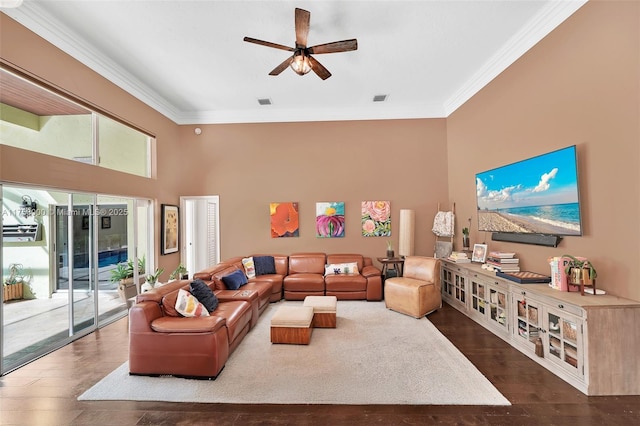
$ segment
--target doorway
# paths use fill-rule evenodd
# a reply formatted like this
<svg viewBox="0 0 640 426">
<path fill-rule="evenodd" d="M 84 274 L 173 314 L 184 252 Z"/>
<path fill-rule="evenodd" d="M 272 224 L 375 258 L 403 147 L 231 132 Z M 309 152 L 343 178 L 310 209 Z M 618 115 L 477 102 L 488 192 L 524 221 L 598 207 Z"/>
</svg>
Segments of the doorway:
<svg viewBox="0 0 640 426">
<path fill-rule="evenodd" d="M 181 229 L 183 237 L 182 242 L 182 262 L 190 273 L 191 277 L 196 272 L 218 263 L 220 259 L 219 216 L 219 196 L 196 196 L 192 197 L 181 197 L 180 201 L 183 214 Z"/>
</svg>

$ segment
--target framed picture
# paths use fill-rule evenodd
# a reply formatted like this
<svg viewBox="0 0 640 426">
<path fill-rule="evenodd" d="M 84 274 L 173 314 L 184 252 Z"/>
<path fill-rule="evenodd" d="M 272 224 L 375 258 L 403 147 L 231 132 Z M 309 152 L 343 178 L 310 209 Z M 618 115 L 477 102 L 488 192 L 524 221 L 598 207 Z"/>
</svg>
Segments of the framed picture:
<svg viewBox="0 0 640 426">
<path fill-rule="evenodd" d="M 474 247 L 472 255 L 472 262 L 477 262 L 484 263 L 486 258 L 487 252 L 487 245 L 485 244 L 474 244 Z"/>
<path fill-rule="evenodd" d="M 299 223 L 298 202 L 271 202 L 270 208 L 271 238 L 296 237 L 299 237 Z"/>
<path fill-rule="evenodd" d="M 165 204 L 162 204 L 161 220 L 162 226 L 161 232 L 162 242 L 162 253 L 163 255 L 177 252 L 179 245 L 179 210 L 178 206 Z"/>
<path fill-rule="evenodd" d="M 316 202 L 316 237 L 321 238 L 328 238 L 345 237 L 345 211 L 344 202 Z"/>
<path fill-rule="evenodd" d="M 88 230 L 89 228 L 89 217 L 90 216 L 86 215 L 82 217 L 82 229 L 84 230 Z"/>
<path fill-rule="evenodd" d="M 101 219 L 101 228 L 103 229 L 107 229 L 111 228 L 111 217 L 109 216 L 102 216 Z"/>
</svg>

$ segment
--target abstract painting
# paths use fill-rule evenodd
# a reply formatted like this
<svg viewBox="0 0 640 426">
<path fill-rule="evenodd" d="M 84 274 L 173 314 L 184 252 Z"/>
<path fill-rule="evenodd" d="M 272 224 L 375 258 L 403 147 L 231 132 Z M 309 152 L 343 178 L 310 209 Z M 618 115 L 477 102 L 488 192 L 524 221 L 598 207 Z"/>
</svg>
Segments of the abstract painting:
<svg viewBox="0 0 640 426">
<path fill-rule="evenodd" d="M 390 201 L 363 201 L 361 210 L 362 218 L 362 235 L 367 237 L 376 236 L 381 236 L 386 237 L 391 236 L 391 218 Z"/>
<path fill-rule="evenodd" d="M 297 202 L 286 202 L 276 203 L 270 203 L 270 212 L 271 234 L 271 238 L 295 237 L 299 237 L 299 227 L 298 204 Z"/>
<path fill-rule="evenodd" d="M 320 238 L 327 238 L 344 237 L 345 229 L 344 202 L 316 202 L 316 236 Z"/>
</svg>

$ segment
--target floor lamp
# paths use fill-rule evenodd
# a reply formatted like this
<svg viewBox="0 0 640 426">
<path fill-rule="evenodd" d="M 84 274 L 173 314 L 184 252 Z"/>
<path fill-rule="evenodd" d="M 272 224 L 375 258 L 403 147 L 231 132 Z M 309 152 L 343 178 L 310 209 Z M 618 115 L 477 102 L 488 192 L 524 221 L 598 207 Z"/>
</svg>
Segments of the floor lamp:
<svg viewBox="0 0 640 426">
<path fill-rule="evenodd" d="M 411 256 L 414 254 L 414 243 L 415 221 L 415 211 L 408 209 L 400 209 L 399 234 L 399 242 L 398 253 L 400 257 Z"/>
</svg>

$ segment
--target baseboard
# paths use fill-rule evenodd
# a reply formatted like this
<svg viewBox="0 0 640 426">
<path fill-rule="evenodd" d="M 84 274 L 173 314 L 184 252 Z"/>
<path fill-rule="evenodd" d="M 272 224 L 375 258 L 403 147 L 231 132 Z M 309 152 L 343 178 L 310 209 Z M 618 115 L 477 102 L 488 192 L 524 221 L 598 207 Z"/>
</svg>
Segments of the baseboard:
<svg viewBox="0 0 640 426">
<path fill-rule="evenodd" d="M 561 239 L 561 237 L 557 235 L 539 234 L 508 233 L 494 232 L 492 235 L 492 240 L 496 241 L 513 242 L 518 243 L 538 245 L 550 247 L 557 247 Z"/>
</svg>

